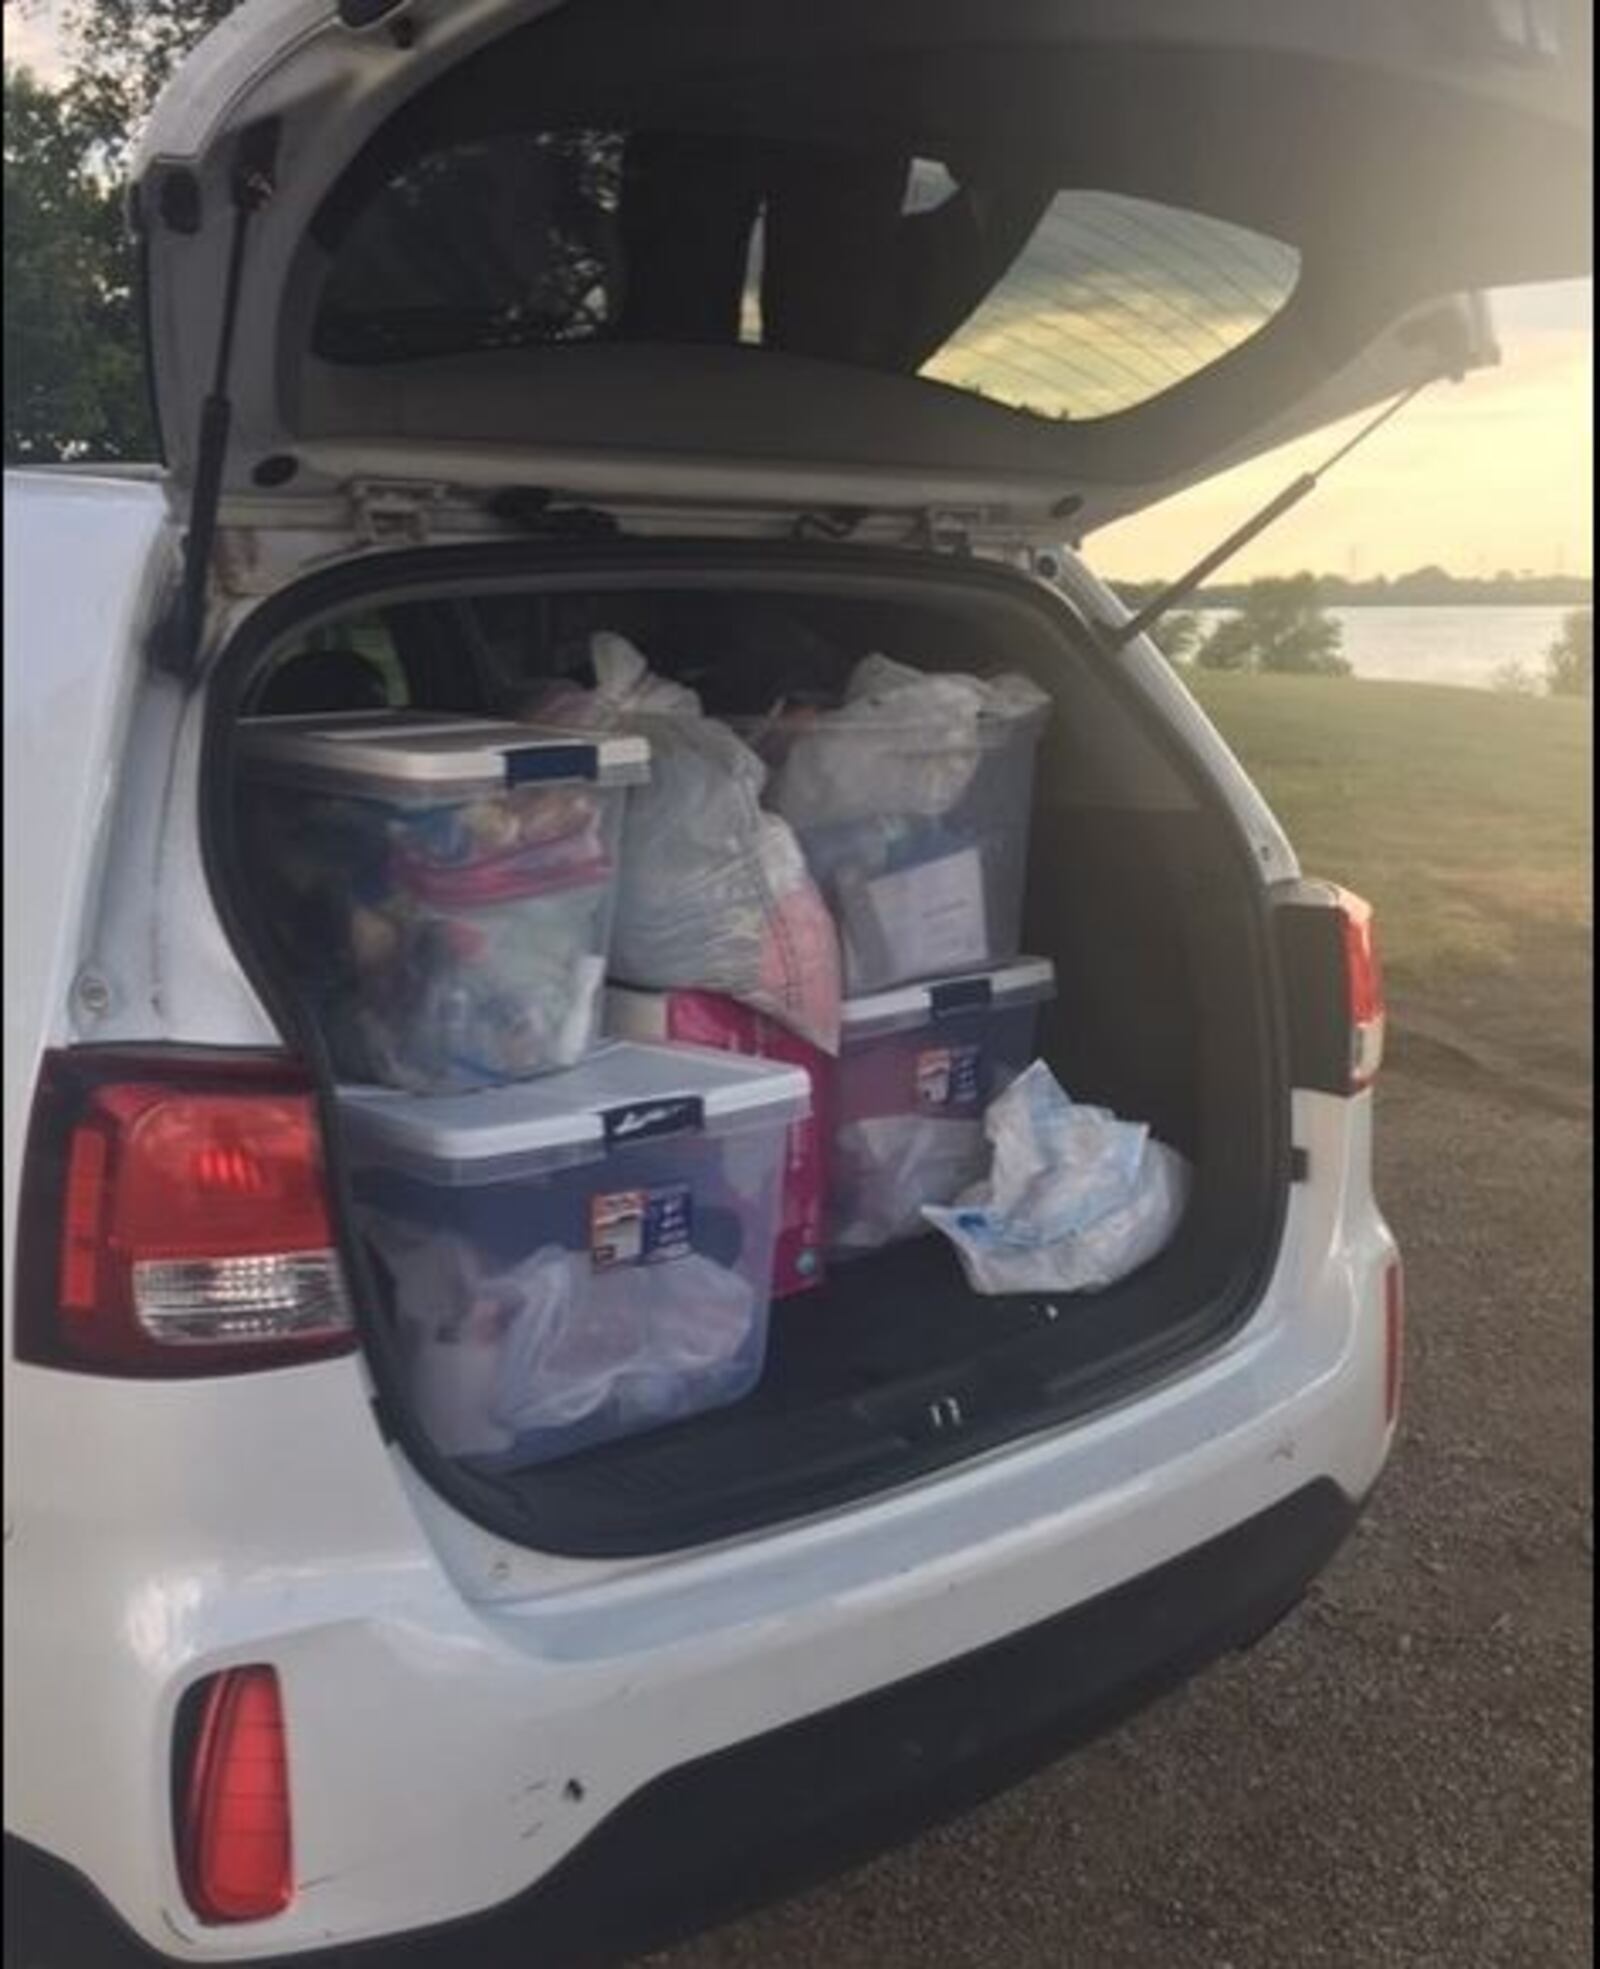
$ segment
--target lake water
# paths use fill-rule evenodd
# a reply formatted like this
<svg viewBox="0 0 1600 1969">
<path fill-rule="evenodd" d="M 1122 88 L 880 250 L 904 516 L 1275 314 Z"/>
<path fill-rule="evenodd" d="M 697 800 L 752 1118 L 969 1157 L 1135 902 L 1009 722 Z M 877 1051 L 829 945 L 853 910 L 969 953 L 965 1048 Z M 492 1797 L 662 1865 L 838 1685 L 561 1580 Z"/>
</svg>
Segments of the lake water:
<svg viewBox="0 0 1600 1969">
<path fill-rule="evenodd" d="M 1516 662 L 1538 673 L 1546 647 L 1559 635 L 1564 608 L 1522 605 L 1476 606 L 1335 608 L 1329 611 L 1345 627 L 1342 651 L 1358 677 L 1492 688 L 1497 670 Z M 1197 612 L 1207 627 L 1226 611 L 1204 610 Z"/>
</svg>

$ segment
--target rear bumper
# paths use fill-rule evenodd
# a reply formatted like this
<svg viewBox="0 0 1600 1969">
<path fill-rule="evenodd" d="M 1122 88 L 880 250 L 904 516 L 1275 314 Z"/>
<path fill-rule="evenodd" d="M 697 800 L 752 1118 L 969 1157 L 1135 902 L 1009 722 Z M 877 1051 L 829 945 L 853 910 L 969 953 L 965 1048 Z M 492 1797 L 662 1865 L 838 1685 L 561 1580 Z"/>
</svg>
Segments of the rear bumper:
<svg viewBox="0 0 1600 1969">
<path fill-rule="evenodd" d="M 613 1961 L 792 1892 L 977 1802 L 1099 1734 L 1220 1656 L 1251 1644 L 1291 1610 L 1349 1533 L 1360 1508 L 1330 1479 L 1310 1483 L 1219 1536 L 1071 1610 L 941 1666 L 669 1771 L 624 1802 L 536 1887 L 490 1912 L 398 1941 L 291 1958 L 302 1965 L 371 1963 L 373 1969 L 442 1969 L 515 1960 L 524 1969 Z M 7 1957 L 35 1969 L 91 1964 L 117 1969 L 195 1958 L 157 1954 L 133 1938 L 81 1876 L 21 1841 L 6 1840 Z"/>
</svg>

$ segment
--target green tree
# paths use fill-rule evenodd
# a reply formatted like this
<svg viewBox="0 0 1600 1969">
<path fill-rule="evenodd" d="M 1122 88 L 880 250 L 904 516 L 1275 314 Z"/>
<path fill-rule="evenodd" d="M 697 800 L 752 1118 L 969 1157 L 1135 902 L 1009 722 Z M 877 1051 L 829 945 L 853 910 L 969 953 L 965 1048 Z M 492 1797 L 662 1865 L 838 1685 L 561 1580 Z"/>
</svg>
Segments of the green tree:
<svg viewBox="0 0 1600 1969">
<path fill-rule="evenodd" d="M 7 461 L 44 462 L 81 457 L 124 458 L 151 454 L 152 442 L 145 401 L 142 361 L 116 185 L 98 171 L 69 96 L 46 87 L 29 73 L 7 67 L 4 73 L 4 448 Z"/>
<path fill-rule="evenodd" d="M 1320 605 L 1317 577 L 1306 572 L 1292 576 L 1260 579 L 1251 583 L 1239 611 L 1226 617 L 1198 649 L 1196 660 L 1203 668 L 1223 670 L 1255 670 L 1287 674 L 1348 675 L 1352 666 L 1340 653 L 1344 627 Z"/>
<path fill-rule="evenodd" d="M 1561 631 L 1546 651 L 1544 661 L 1544 682 L 1549 694 L 1560 696 L 1592 697 L 1592 610 L 1581 609 L 1569 612 L 1564 616 Z"/>
<path fill-rule="evenodd" d="M 236 0 L 71 0 L 62 20 L 71 76 L 59 90 L 9 66 L 5 73 L 5 457 L 12 461 L 147 457 L 154 452 L 134 295 L 135 263 L 124 220 L 125 179 L 132 147 L 156 97 L 180 58 L 234 6 Z M 28 0 L 4 0 L 25 12 Z"/>
<path fill-rule="evenodd" d="M 208 31 L 234 10 L 239 0 L 70 0 L 62 16 L 72 73 L 71 90 L 75 114 L 102 154 L 102 162 L 121 175 L 147 115 L 175 67 Z"/>
</svg>

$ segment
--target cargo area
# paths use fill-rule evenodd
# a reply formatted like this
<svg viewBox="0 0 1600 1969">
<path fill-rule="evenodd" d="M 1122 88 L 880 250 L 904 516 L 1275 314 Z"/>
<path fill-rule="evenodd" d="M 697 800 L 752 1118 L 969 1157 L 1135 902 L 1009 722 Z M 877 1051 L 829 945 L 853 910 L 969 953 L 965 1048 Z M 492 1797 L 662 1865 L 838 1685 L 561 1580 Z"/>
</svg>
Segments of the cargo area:
<svg viewBox="0 0 1600 1969">
<path fill-rule="evenodd" d="M 1289 1176 L 1286 1092 L 1263 893 L 1236 825 L 1138 679 L 1122 676 L 1056 592 L 972 562 L 844 549 L 623 548 L 568 553 L 481 549 L 426 553 L 381 595 L 279 597 L 231 651 L 218 685 L 212 873 L 241 956 L 287 1037 L 318 1072 L 342 1250 L 386 1422 L 431 1481 L 480 1522 L 542 1549 L 603 1555 L 674 1549 L 846 1503 L 1090 1411 L 1203 1352 L 1245 1316 L 1272 1263 Z M 970 1103 L 966 1159 L 983 1104 L 1031 1059 L 1042 1060 L 1071 1099 L 1141 1124 L 1188 1165 L 1188 1191 L 1176 1228 L 1153 1256 L 1104 1290 L 976 1292 L 948 1238 L 909 1219 L 889 1232 L 868 1210 L 841 1250 L 837 1197 L 827 1237 L 788 1220 L 773 1193 L 780 1161 L 737 1163 L 727 1195 L 683 1169 L 673 1139 L 632 1146 L 622 1133 L 687 1104 L 707 1142 L 778 1142 L 805 1076 L 777 1059 L 714 1062 L 663 1077 L 660 1062 L 685 1037 L 651 981 L 618 973 L 615 943 L 594 1033 L 559 1040 L 570 1052 L 494 1086 L 374 1087 L 390 1066 L 351 1049 L 285 940 L 281 881 L 261 864 L 285 858 L 283 825 L 260 823 L 253 758 L 281 755 L 285 720 L 384 712 L 518 722 L 548 747 L 526 774 L 590 773 L 584 798 L 635 798 L 613 732 L 611 764 L 573 767 L 575 730 L 557 742 L 542 718 L 595 689 L 597 636 L 620 638 L 783 769 L 773 721 L 839 707 L 862 660 L 877 655 L 930 675 L 1027 678 L 1044 693 L 1018 859 L 1016 944 L 993 963 L 964 962 L 961 942 L 927 945 L 928 976 L 906 978 L 879 946 L 847 935 L 843 1051 L 821 1128 L 825 1158 L 870 1105 L 874 1076 L 905 1067 L 922 1107 Z M 432 1266 L 469 1311 L 428 1338 L 455 1377 L 473 1360 L 455 1343 L 483 1311 L 486 1291 L 452 1279 L 439 1254 L 466 1247 L 510 1268 L 532 1261 L 519 1230 L 529 1209 L 542 1213 L 540 1291 L 582 1289 L 608 1322 L 695 1317 L 694 1264 L 748 1276 L 758 1308 L 717 1363 L 712 1396 L 658 1399 L 644 1421 L 553 1430 L 548 1402 L 525 1435 L 459 1438 L 418 1410 L 415 1331 Z M 554 1115 L 600 1072 L 590 1148 Z M 855 907 L 803 826 L 808 866 L 840 922 Z M 582 1157 L 616 1155 L 603 1238 Z M 718 1210 L 742 1232 L 718 1246 Z"/>
</svg>

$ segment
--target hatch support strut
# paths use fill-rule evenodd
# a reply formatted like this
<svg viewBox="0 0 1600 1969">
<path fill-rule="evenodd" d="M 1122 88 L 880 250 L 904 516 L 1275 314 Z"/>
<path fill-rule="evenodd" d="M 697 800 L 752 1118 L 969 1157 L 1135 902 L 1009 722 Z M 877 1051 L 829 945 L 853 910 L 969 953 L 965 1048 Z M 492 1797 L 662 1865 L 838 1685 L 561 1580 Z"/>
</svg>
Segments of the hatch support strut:
<svg viewBox="0 0 1600 1969">
<path fill-rule="evenodd" d="M 211 388 L 202 403 L 197 431 L 194 482 L 184 546 L 180 589 L 164 635 L 157 644 L 158 667 L 183 677 L 193 672 L 204 630 L 207 591 L 232 415 L 229 385 L 247 236 L 251 220 L 274 194 L 279 121 L 270 118 L 241 131 L 229 177 L 233 216 Z"/>
<path fill-rule="evenodd" d="M 1406 388 L 1315 469 L 1301 474 L 1201 559 L 1150 599 L 1137 613 L 1120 625 L 1101 623 L 1095 625 L 1105 649 L 1114 653 L 1141 635 L 1176 604 L 1188 598 L 1214 571 L 1317 487 L 1321 477 L 1407 405 L 1428 384 L 1439 379 L 1437 374 L 1428 374 Z"/>
</svg>

